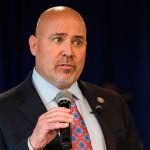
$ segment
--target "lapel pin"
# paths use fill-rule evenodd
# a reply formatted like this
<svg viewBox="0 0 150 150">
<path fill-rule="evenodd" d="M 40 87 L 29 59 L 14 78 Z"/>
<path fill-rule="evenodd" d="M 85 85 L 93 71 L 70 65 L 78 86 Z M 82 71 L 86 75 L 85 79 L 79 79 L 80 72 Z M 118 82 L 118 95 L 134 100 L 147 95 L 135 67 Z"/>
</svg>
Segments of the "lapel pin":
<svg viewBox="0 0 150 150">
<path fill-rule="evenodd" d="M 97 97 L 97 102 L 100 104 L 95 107 L 95 108 L 97 112 L 101 113 L 103 110 L 103 106 L 101 105 L 105 103 L 105 100 L 103 98 L 99 97 Z"/>
<path fill-rule="evenodd" d="M 105 102 L 105 100 L 103 98 L 99 97 L 97 97 L 97 102 L 101 104 L 104 104 Z"/>
</svg>

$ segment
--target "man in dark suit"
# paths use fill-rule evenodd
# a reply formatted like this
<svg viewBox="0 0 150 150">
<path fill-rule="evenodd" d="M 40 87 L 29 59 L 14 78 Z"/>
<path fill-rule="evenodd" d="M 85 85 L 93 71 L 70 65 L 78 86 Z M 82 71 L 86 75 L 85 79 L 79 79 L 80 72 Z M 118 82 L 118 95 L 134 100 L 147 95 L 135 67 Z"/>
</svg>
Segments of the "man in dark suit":
<svg viewBox="0 0 150 150">
<path fill-rule="evenodd" d="M 67 127 L 74 122 L 74 117 L 70 109 L 62 107 L 58 107 L 55 98 L 58 92 L 62 90 L 66 90 L 73 94 L 73 95 L 76 100 L 75 102 L 83 119 L 89 135 L 90 142 L 92 147 L 86 148 L 90 150 L 140 150 L 140 142 L 129 111 L 125 103 L 119 95 L 89 83 L 78 80 L 84 66 L 86 51 L 86 26 L 80 14 L 71 8 L 58 6 L 51 8 L 42 13 L 38 21 L 35 35 L 30 36 L 29 41 L 30 49 L 33 56 L 35 56 L 35 67 L 23 83 L 12 89 L 0 95 L 0 150 L 48 150 L 60 150 L 62 149 L 59 136 L 60 134 L 59 130 Z M 84 149 L 83 144 L 81 145 L 75 145 L 74 149 Z"/>
</svg>

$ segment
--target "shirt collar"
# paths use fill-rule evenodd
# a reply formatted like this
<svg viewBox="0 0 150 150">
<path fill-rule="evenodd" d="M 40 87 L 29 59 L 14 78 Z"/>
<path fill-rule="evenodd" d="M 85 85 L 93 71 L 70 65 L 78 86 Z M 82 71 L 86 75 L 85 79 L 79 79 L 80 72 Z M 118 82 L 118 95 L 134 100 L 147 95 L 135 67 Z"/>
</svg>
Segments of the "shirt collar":
<svg viewBox="0 0 150 150">
<path fill-rule="evenodd" d="M 40 75 L 35 69 L 36 68 L 34 68 L 32 76 L 33 82 L 34 85 L 39 95 L 44 103 L 45 104 L 47 104 L 56 97 L 57 94 L 60 90 L 56 88 L 56 87 L 51 84 Z"/>
<path fill-rule="evenodd" d="M 55 86 L 51 84 L 38 73 L 35 69 L 36 68 L 34 68 L 32 76 L 33 83 L 36 89 L 44 104 L 47 104 L 55 98 L 57 94 L 57 93 L 61 90 L 55 87 Z M 77 82 L 76 82 L 67 90 L 70 92 L 78 99 L 83 100 L 83 96 L 81 91 L 79 87 Z"/>
<path fill-rule="evenodd" d="M 83 96 L 81 91 L 79 87 L 77 82 L 76 82 L 67 90 L 74 95 L 78 100 L 83 100 Z"/>
</svg>

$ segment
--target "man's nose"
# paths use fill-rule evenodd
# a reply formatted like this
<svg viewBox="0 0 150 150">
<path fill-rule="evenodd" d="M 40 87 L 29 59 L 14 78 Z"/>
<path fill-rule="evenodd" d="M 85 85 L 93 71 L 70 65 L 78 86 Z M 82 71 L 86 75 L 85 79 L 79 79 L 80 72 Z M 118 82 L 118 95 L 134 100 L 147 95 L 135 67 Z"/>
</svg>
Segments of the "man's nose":
<svg viewBox="0 0 150 150">
<path fill-rule="evenodd" d="M 66 57 L 71 57 L 73 54 L 73 48 L 72 43 L 68 42 L 64 44 L 63 49 L 63 55 L 68 56 Z"/>
</svg>

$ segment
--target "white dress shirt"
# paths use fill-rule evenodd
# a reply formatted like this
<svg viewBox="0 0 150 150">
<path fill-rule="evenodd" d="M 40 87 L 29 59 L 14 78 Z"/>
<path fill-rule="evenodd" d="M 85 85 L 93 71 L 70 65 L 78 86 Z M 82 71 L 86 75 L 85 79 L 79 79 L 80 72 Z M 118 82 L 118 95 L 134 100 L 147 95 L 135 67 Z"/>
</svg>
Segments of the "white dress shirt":
<svg viewBox="0 0 150 150">
<path fill-rule="evenodd" d="M 76 81 L 68 90 L 71 93 L 75 96 L 77 100 L 75 102 L 80 113 L 86 125 L 90 137 L 93 150 L 106 150 L 106 146 L 103 134 L 100 126 L 96 118 L 93 114 L 89 113 L 91 112 L 91 109 L 86 99 L 82 94 L 81 90 L 80 90 L 78 85 Z M 45 106 L 47 110 L 48 110 L 54 107 L 59 107 L 54 99 L 60 90 L 51 84 L 36 72 L 35 68 L 33 71 L 32 77 L 33 83 L 37 91 Z M 33 150 L 29 142 L 29 139 L 28 141 L 28 145 L 30 150 Z"/>
</svg>

